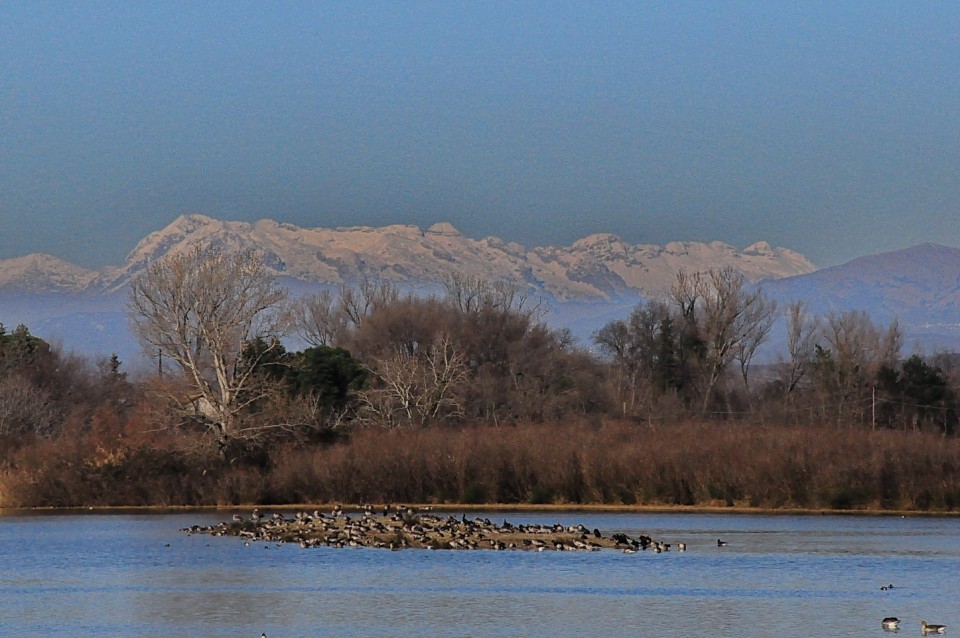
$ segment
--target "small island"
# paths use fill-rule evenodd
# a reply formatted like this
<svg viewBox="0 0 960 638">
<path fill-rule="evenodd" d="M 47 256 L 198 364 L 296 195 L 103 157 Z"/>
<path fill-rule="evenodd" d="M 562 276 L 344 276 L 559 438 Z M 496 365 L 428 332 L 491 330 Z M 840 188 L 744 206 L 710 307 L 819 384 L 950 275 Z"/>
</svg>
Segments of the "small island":
<svg viewBox="0 0 960 638">
<path fill-rule="evenodd" d="M 327 515 L 317 510 L 311 514 L 301 511 L 289 518 L 278 512 L 268 516 L 255 509 L 249 517 L 234 515 L 232 522 L 223 522 L 210 526 L 194 526 L 181 530 L 188 533 L 241 537 L 247 542 L 297 543 L 304 549 L 312 547 L 363 547 L 396 550 L 405 549 L 462 550 L 594 551 L 614 549 L 629 553 L 646 550 L 658 553 L 670 550 L 671 544 L 655 540 L 646 534 L 635 538 L 623 533 L 605 536 L 597 529 L 590 530 L 583 525 L 512 524 L 506 520 L 498 524 L 487 518 L 468 519 L 466 515 L 445 517 L 403 506 L 393 507 L 386 505 L 377 514 L 372 506 L 365 506 L 347 515 L 339 506 Z M 686 547 L 681 543 L 678 547 L 682 552 Z"/>
</svg>

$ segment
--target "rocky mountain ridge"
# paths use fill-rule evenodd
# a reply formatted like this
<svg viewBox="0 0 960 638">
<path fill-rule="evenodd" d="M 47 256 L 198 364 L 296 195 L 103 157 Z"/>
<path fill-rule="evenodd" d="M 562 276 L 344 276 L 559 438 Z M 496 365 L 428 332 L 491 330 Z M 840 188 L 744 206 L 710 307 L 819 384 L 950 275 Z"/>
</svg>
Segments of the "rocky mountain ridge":
<svg viewBox="0 0 960 638">
<path fill-rule="evenodd" d="M 565 247 L 528 247 L 494 238 L 468 239 L 447 223 L 424 228 L 403 226 L 304 229 L 267 220 L 253 223 L 219 221 L 197 215 L 182 217 L 164 229 L 144 237 L 122 265 L 93 272 L 48 255 L 33 255 L 0 261 L 0 323 L 12 326 L 24 321 L 35 334 L 84 353 L 117 353 L 132 362 L 141 354 L 127 326 L 125 285 L 153 260 L 203 241 L 234 248 L 255 247 L 265 252 L 271 265 L 294 296 L 326 284 L 348 283 L 361 276 L 377 276 L 403 284 L 434 283 L 452 269 L 493 280 L 508 280 L 541 293 L 551 308 L 545 319 L 555 327 L 569 328 L 587 346 L 594 331 L 612 319 L 625 318 L 641 296 L 662 292 L 672 283 L 679 268 L 691 271 L 728 266 L 736 268 L 752 281 L 760 281 L 765 292 L 784 307 L 793 300 L 803 300 L 811 312 L 818 315 L 862 309 L 883 325 L 895 319 L 906 329 L 905 351 L 960 351 L 960 249 L 936 244 L 923 244 L 892 252 L 861 257 L 837 266 L 817 270 L 800 254 L 760 242 L 741 250 L 722 243 L 677 242 L 664 246 L 632 245 L 610 234 L 591 235 Z"/>
<path fill-rule="evenodd" d="M 436 283 L 453 270 L 490 280 L 500 280 L 562 300 L 607 300 L 627 296 L 656 294 L 668 288 L 678 269 L 692 271 L 730 266 L 754 281 L 787 277 L 813 272 L 816 268 L 803 255 L 785 248 L 773 248 L 761 241 L 741 250 L 724 243 L 674 242 L 666 245 L 630 244 L 611 234 L 593 234 L 564 247 L 526 247 L 494 237 L 475 240 L 465 236 L 449 223 L 438 223 L 424 229 L 409 224 L 380 227 L 305 228 L 265 219 L 253 223 L 217 220 L 201 215 L 186 215 L 141 240 L 121 265 L 94 272 L 47 255 L 33 255 L 0 261 L 0 291 L 112 293 L 122 289 L 152 261 L 188 248 L 198 242 L 218 244 L 233 249 L 253 247 L 265 253 L 269 265 L 281 276 L 311 283 L 343 284 L 368 276 L 411 285 Z"/>
</svg>

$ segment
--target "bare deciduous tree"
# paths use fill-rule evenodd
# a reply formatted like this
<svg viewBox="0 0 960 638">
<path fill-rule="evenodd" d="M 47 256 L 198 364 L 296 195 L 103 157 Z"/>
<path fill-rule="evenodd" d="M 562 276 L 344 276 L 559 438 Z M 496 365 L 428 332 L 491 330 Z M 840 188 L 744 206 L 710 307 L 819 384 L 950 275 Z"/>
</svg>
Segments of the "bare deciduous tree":
<svg viewBox="0 0 960 638">
<path fill-rule="evenodd" d="M 542 300 L 538 300 L 535 304 L 531 304 L 528 293 L 516 285 L 503 281 L 490 281 L 478 276 L 467 275 L 459 272 L 452 272 L 445 276 L 443 280 L 445 299 L 466 316 L 475 316 L 485 312 L 503 312 L 512 311 L 526 316 L 534 320 L 539 320 L 550 310 Z"/>
<path fill-rule="evenodd" d="M 400 297 L 400 292 L 396 285 L 391 282 L 364 277 L 355 287 L 342 286 L 340 292 L 339 305 L 347 320 L 355 328 L 361 325 L 366 317 L 378 309 L 398 301 Z"/>
<path fill-rule="evenodd" d="M 702 395 L 703 409 L 707 409 L 712 394 L 730 364 L 735 358 L 739 359 L 745 384 L 750 363 L 757 349 L 767 336 L 774 321 L 775 303 L 769 300 L 759 288 L 750 289 L 743 275 L 730 267 L 691 275 L 680 272 L 670 293 L 685 322 L 684 332 L 696 334 L 703 345 Z"/>
<path fill-rule="evenodd" d="M 388 426 L 423 424 L 441 418 L 454 418 L 462 415 L 462 407 L 458 394 L 469 375 L 464 356 L 448 334 L 441 333 L 428 345 L 415 351 L 397 347 L 390 356 L 378 357 L 372 362 L 373 372 L 379 382 L 359 394 L 367 418 Z"/>
<path fill-rule="evenodd" d="M 759 348 L 767 339 L 777 318 L 776 313 L 776 302 L 768 299 L 759 293 L 756 298 L 747 306 L 737 322 L 740 335 L 734 349 L 734 358 L 739 364 L 741 375 L 745 388 L 749 389 L 749 370 Z"/>
<path fill-rule="evenodd" d="M 825 395 L 830 396 L 835 405 L 838 424 L 842 423 L 847 413 L 861 421 L 866 418 L 867 392 L 872 386 L 880 366 L 895 367 L 900 355 L 903 337 L 898 322 L 894 321 L 884 330 L 877 326 L 866 312 L 862 310 L 828 314 L 823 327 L 823 337 L 827 347 L 819 349 L 817 363 L 820 383 Z"/>
<path fill-rule="evenodd" d="M 627 321 L 617 320 L 608 323 L 594 334 L 594 342 L 603 354 L 611 358 L 613 366 L 616 399 L 624 415 L 633 413 L 643 400 L 651 401 L 654 390 L 662 391 L 669 384 L 670 352 L 663 352 L 673 347 L 672 336 L 664 333 L 664 327 L 670 325 L 671 317 L 670 309 L 663 301 L 647 301 L 636 306 Z M 665 337 L 670 340 L 669 347 L 664 349 L 662 341 Z"/>
<path fill-rule="evenodd" d="M 17 373 L 0 377 L 0 435 L 15 433 L 30 433 L 42 435 L 51 434 L 56 428 L 60 416 L 49 393 L 37 387 L 24 377 Z"/>
<path fill-rule="evenodd" d="M 297 334 L 312 346 L 329 346 L 335 344 L 341 337 L 347 325 L 347 319 L 340 303 L 340 298 L 336 297 L 330 290 L 323 290 L 318 293 L 300 298 L 294 305 L 294 318 Z"/>
<path fill-rule="evenodd" d="M 238 413 L 247 405 L 259 397 L 248 394 L 257 361 L 249 361 L 243 356 L 245 343 L 260 337 L 266 345 L 255 356 L 262 357 L 279 345 L 285 322 L 281 308 L 287 292 L 277 287 L 274 277 L 266 268 L 260 254 L 252 250 L 228 252 L 218 247 L 197 245 L 187 251 L 171 255 L 153 264 L 131 285 L 129 311 L 137 335 L 149 356 L 161 351 L 163 357 L 175 363 L 185 375 L 197 403 L 202 405 L 222 455 L 230 440 L 238 435 Z"/>
<path fill-rule="evenodd" d="M 820 327 L 819 318 L 809 316 L 805 304 L 799 300 L 789 304 L 786 312 L 787 318 L 787 358 L 778 364 L 780 380 L 785 394 L 788 398 L 796 389 L 807 373 L 810 365 L 814 360 L 816 345 Z"/>
<path fill-rule="evenodd" d="M 463 408 L 458 395 L 469 375 L 463 354 L 454 344 L 449 335 L 439 334 L 428 347 L 412 352 L 398 347 L 391 355 L 373 360 L 373 371 L 379 382 L 360 393 L 361 411 L 366 419 L 388 426 L 411 425 L 423 425 L 440 418 L 453 418 L 463 415 Z"/>
<path fill-rule="evenodd" d="M 338 346 L 348 343 L 353 331 L 357 330 L 372 313 L 399 301 L 400 293 L 396 285 L 390 282 L 365 277 L 355 286 L 342 285 L 336 295 L 328 289 L 303 297 L 292 304 L 294 327 L 298 335 L 312 346 Z"/>
</svg>

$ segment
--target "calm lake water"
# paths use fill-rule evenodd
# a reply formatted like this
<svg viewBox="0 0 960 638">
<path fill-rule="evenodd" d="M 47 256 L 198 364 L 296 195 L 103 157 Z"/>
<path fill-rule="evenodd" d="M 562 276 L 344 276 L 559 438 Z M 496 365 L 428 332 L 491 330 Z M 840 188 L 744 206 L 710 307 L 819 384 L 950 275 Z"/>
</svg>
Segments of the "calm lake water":
<svg viewBox="0 0 960 638">
<path fill-rule="evenodd" d="M 901 634 L 920 635 L 919 620 L 949 625 L 948 634 L 960 632 L 960 519 L 869 517 L 566 514 L 506 515 L 511 522 L 581 523 L 608 533 L 647 534 L 669 543 L 687 542 L 688 551 L 667 553 L 438 551 L 312 548 L 257 543 L 247 547 L 240 539 L 181 533 L 180 528 L 229 520 L 231 513 L 158 515 L 0 516 L 0 636 L 87 636 L 242 637 L 370 636 L 731 637 L 883 636 L 880 619 L 894 614 L 903 620 Z M 717 537 L 730 543 L 718 549 Z M 496 521 L 504 515 L 482 514 Z"/>
</svg>

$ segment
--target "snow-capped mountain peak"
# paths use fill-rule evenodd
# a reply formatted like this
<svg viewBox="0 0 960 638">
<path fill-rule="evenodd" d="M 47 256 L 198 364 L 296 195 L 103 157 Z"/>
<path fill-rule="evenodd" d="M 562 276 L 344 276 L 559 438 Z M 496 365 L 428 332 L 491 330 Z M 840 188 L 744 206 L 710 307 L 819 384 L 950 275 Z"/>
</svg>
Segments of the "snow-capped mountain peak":
<svg viewBox="0 0 960 638">
<path fill-rule="evenodd" d="M 441 221 L 425 229 L 410 225 L 393 225 L 382 227 L 305 228 L 264 218 L 254 223 L 218 220 L 198 213 L 179 217 L 166 227 L 148 235 L 135 246 L 123 264 L 94 273 L 48 256 L 51 289 L 70 289 L 114 292 L 124 287 L 150 263 L 169 254 L 185 251 L 197 243 L 219 245 L 232 250 L 253 247 L 265 254 L 267 264 L 279 274 L 306 282 L 340 284 L 371 276 L 410 285 L 436 283 L 453 270 L 490 280 L 505 281 L 561 300 L 584 299 L 608 299 L 630 294 L 654 294 L 667 290 L 679 268 L 691 271 L 732 266 L 752 281 L 809 273 L 815 267 L 799 253 L 758 242 L 741 251 L 725 243 L 673 242 L 663 247 L 625 242 L 617 235 L 598 232 L 567 245 L 528 248 L 493 237 L 476 240 L 465 236 L 452 225 Z M 44 287 L 44 267 L 26 268 L 22 259 L 0 261 L 0 276 L 7 272 L 6 282 L 21 281 L 37 288 Z"/>
<path fill-rule="evenodd" d="M 0 291 L 33 292 L 50 292 L 83 290 L 97 278 L 98 272 L 80 267 L 48 254 L 35 253 L 12 259 L 0 260 Z"/>
</svg>

